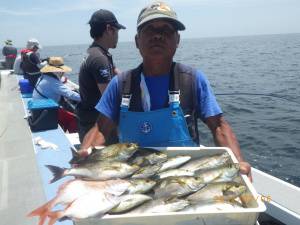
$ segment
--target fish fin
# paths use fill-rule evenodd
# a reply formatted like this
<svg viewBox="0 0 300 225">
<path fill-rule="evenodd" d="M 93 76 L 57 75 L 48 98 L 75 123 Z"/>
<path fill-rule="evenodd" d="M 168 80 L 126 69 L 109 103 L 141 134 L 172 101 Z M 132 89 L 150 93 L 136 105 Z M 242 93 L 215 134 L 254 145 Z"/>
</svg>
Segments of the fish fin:
<svg viewBox="0 0 300 225">
<path fill-rule="evenodd" d="M 59 219 L 57 220 L 60 222 L 67 220 L 71 220 L 70 219 L 68 216 L 64 216 Z"/>
<path fill-rule="evenodd" d="M 55 198 L 54 198 L 43 205 L 34 210 L 27 215 L 28 217 L 39 216 L 39 221 L 38 225 L 42 225 L 44 224 L 48 214 L 51 210 L 52 207 L 54 206 Z"/>
<path fill-rule="evenodd" d="M 58 219 L 59 221 L 59 219 L 64 217 L 64 211 L 60 210 L 62 211 L 58 211 L 50 212 L 48 215 L 49 219 L 50 217 L 48 224 L 49 225 L 53 225 L 55 224 Z"/>
<path fill-rule="evenodd" d="M 55 198 L 53 198 L 53 199 L 44 204 L 31 212 L 27 215 L 27 217 L 40 216 L 42 214 L 50 212 L 52 207 L 54 206 Z"/>
<path fill-rule="evenodd" d="M 46 165 L 47 168 L 52 172 L 53 176 L 53 177 L 50 181 L 50 183 L 54 183 L 56 181 L 60 179 L 64 176 L 65 168 L 61 168 L 56 166 L 50 165 Z"/>
<path fill-rule="evenodd" d="M 71 147 L 70 150 L 71 148 L 72 158 L 69 162 L 69 164 L 75 164 L 82 160 L 82 158 L 78 152 L 76 151 L 75 150 L 75 149 Z"/>
</svg>

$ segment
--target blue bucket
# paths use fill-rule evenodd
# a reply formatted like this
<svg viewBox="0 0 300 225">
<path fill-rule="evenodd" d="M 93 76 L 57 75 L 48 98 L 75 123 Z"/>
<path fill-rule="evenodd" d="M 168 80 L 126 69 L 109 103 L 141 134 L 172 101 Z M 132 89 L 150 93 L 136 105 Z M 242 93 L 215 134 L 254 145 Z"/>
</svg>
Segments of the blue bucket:
<svg viewBox="0 0 300 225">
<path fill-rule="evenodd" d="M 19 82 L 20 90 L 22 94 L 32 94 L 33 92 L 34 87 L 31 85 L 27 79 L 20 79 Z"/>
</svg>

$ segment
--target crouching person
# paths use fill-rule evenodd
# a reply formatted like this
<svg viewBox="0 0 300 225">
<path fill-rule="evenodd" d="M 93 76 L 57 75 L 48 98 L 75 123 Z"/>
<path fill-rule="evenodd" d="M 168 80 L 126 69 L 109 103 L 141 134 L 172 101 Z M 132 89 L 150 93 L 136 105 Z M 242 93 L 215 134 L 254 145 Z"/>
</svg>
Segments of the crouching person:
<svg viewBox="0 0 300 225">
<path fill-rule="evenodd" d="M 37 82 L 33 92 L 33 99 L 39 99 L 48 98 L 53 100 L 58 103 L 62 100 L 62 97 L 76 102 L 80 102 L 80 95 L 74 91 L 61 81 L 61 79 L 65 73 L 70 72 L 72 69 L 64 64 L 64 61 L 62 57 L 50 57 L 47 65 L 43 67 L 40 71 L 42 75 Z M 77 124 L 75 114 L 64 109 L 64 108 L 60 107 L 58 117 L 59 123 L 63 130 L 72 133 L 77 132 Z"/>
</svg>

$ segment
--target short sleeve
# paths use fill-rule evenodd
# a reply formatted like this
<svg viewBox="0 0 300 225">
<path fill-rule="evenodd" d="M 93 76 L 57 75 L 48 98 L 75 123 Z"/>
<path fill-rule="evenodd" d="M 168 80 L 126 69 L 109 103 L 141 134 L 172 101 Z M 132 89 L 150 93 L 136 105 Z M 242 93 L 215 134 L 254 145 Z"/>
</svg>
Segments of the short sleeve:
<svg viewBox="0 0 300 225">
<path fill-rule="evenodd" d="M 112 76 L 111 71 L 111 66 L 108 60 L 108 59 L 105 58 L 105 56 L 95 56 L 95 57 L 91 59 L 91 65 L 90 70 L 91 68 L 91 73 L 94 78 L 98 84 L 108 83 L 111 79 Z"/>
<path fill-rule="evenodd" d="M 120 107 L 119 99 L 118 86 L 118 81 L 117 76 L 115 76 L 108 85 L 103 94 L 97 105 L 95 106 L 96 110 L 97 110 L 104 115 L 112 120 L 117 123 L 119 115 Z"/>
<path fill-rule="evenodd" d="M 201 119 L 204 120 L 209 117 L 218 115 L 223 113 L 219 105 L 213 92 L 209 82 L 206 77 L 201 71 L 197 71 L 196 78 L 197 82 L 197 86 L 198 108 L 198 112 L 200 116 Z"/>
</svg>

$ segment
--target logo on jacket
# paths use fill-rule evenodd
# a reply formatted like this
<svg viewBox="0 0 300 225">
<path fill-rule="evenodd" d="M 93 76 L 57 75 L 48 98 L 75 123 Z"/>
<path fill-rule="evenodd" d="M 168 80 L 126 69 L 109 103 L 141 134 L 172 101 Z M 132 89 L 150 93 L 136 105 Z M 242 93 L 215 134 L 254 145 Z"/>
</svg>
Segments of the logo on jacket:
<svg viewBox="0 0 300 225">
<path fill-rule="evenodd" d="M 147 134 L 151 132 L 152 128 L 151 124 L 148 122 L 143 122 L 143 123 L 140 128 L 141 128 L 141 132 L 145 134 Z"/>
<path fill-rule="evenodd" d="M 104 77 L 108 77 L 109 75 L 109 68 L 105 69 L 100 69 L 100 76 Z"/>
</svg>

